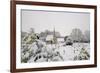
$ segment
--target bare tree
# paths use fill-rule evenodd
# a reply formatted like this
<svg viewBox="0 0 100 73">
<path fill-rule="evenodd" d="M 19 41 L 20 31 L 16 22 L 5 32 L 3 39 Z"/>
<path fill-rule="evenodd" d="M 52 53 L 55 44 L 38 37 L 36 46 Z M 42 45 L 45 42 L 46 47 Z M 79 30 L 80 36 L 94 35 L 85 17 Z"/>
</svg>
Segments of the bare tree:
<svg viewBox="0 0 100 73">
<path fill-rule="evenodd" d="M 30 28 L 30 33 L 34 33 L 34 31 L 35 33 L 34 28 Z"/>
<path fill-rule="evenodd" d="M 83 35 L 81 30 L 77 28 L 73 29 L 70 35 L 70 36 L 74 42 L 81 42 L 83 38 Z"/>
<path fill-rule="evenodd" d="M 86 30 L 84 34 L 85 38 L 84 36 L 86 42 L 90 42 L 90 31 L 88 30 Z"/>
</svg>

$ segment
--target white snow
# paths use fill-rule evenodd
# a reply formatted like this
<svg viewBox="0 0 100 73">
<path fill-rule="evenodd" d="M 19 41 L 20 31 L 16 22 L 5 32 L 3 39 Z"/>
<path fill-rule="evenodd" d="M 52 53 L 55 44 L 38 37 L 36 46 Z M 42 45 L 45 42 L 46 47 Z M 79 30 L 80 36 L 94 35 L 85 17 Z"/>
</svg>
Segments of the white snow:
<svg viewBox="0 0 100 73">
<path fill-rule="evenodd" d="M 72 61 L 77 60 L 84 60 L 86 59 L 84 58 L 89 59 L 89 56 L 88 56 L 90 53 L 90 47 L 89 43 L 73 43 L 73 45 L 63 45 L 64 43 L 51 44 L 47 44 L 44 42 L 40 40 L 36 41 L 38 42 L 38 45 L 44 45 L 39 48 L 37 46 L 36 42 L 33 43 L 29 45 L 27 49 L 28 49 L 24 55 L 22 51 L 22 59 L 27 58 L 28 58 L 27 62 L 31 63 L 38 62 L 48 62 L 59 61 L 63 61 L 74 60 Z"/>
</svg>

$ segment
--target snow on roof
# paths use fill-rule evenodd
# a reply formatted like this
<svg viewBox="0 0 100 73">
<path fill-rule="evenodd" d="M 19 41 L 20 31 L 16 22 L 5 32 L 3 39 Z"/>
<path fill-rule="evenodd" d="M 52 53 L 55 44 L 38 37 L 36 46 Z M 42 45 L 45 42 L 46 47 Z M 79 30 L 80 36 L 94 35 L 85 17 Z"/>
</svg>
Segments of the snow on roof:
<svg viewBox="0 0 100 73">
<path fill-rule="evenodd" d="M 64 41 L 64 38 L 57 38 L 57 41 Z"/>
<path fill-rule="evenodd" d="M 46 40 L 47 41 L 49 41 L 53 39 L 53 35 L 47 35 Z"/>
</svg>

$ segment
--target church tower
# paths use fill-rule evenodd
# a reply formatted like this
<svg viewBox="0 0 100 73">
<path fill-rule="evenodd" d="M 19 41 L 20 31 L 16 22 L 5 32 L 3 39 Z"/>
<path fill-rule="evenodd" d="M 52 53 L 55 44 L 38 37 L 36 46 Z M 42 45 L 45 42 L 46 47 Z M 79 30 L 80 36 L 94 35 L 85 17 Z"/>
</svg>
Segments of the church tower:
<svg viewBox="0 0 100 73">
<path fill-rule="evenodd" d="M 55 45 L 57 43 L 57 39 L 55 30 L 55 26 L 53 32 L 53 39 Z"/>
</svg>

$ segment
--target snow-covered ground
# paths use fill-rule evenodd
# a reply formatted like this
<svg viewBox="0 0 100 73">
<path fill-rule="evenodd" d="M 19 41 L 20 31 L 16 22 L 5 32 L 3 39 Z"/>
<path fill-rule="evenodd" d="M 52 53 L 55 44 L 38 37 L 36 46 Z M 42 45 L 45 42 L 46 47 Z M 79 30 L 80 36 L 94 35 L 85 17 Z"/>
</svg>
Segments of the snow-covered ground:
<svg viewBox="0 0 100 73">
<path fill-rule="evenodd" d="M 21 61 L 22 63 L 26 63 L 30 62 L 28 63 L 41 62 L 48 62 L 59 61 L 63 61 L 74 60 L 72 61 L 77 60 L 88 60 L 90 57 L 90 44 L 88 43 L 73 43 L 73 45 L 64 45 L 64 43 L 50 44 L 46 44 L 45 42 L 38 40 L 38 42 L 33 42 L 35 43 L 24 45 L 26 44 L 22 44 L 21 55 Z"/>
</svg>

